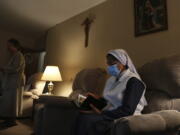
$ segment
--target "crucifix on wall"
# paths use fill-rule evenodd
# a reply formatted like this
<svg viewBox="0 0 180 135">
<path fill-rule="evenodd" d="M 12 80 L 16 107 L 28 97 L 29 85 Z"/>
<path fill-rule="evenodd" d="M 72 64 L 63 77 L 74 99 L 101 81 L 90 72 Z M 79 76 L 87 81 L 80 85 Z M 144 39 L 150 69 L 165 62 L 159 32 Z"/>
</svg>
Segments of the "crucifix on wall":
<svg viewBox="0 0 180 135">
<path fill-rule="evenodd" d="M 85 46 L 87 49 L 88 45 L 89 39 L 89 34 L 91 26 L 92 22 L 93 24 L 94 18 L 90 17 L 87 17 L 83 22 L 81 25 L 84 26 L 85 38 Z"/>
</svg>

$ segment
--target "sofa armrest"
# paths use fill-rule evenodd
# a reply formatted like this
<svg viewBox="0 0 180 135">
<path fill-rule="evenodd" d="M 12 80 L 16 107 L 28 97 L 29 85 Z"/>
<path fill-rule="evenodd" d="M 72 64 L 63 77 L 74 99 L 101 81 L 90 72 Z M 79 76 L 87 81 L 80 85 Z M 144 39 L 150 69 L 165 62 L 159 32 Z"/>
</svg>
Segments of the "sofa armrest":
<svg viewBox="0 0 180 135">
<path fill-rule="evenodd" d="M 165 131 L 166 127 L 166 124 L 164 120 L 160 115 L 156 114 L 145 114 L 143 115 L 131 116 L 122 118 L 116 121 L 115 124 L 115 129 L 112 129 L 116 131 L 117 132 L 113 135 L 118 135 L 123 133 L 124 134 L 140 134 L 145 133 L 143 134 L 151 133 L 155 134 L 157 132 L 159 133 Z M 121 127 L 123 124 L 123 128 Z"/>
<path fill-rule="evenodd" d="M 158 135 L 162 134 L 166 132 L 173 132 L 173 133 L 178 131 L 178 129 L 180 126 L 180 112 L 175 111 L 171 110 L 167 110 L 156 112 L 155 113 L 139 115 L 126 117 L 116 120 L 113 129 L 112 128 L 113 135 L 126 134 L 132 135 L 137 134 L 147 134 L 147 135 L 151 134 Z M 179 118 L 177 118 L 178 116 Z"/>
<path fill-rule="evenodd" d="M 162 111 L 154 112 L 154 114 L 158 114 L 159 115 L 165 120 L 166 124 L 166 130 L 167 130 L 171 131 L 180 129 L 180 112 L 175 110 L 166 110 Z"/>
</svg>

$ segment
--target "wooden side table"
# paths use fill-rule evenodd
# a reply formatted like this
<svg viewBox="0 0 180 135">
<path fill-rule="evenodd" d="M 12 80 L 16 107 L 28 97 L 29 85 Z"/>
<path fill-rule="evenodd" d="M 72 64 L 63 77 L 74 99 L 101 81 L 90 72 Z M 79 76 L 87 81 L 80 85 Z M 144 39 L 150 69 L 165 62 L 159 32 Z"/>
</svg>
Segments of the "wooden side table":
<svg viewBox="0 0 180 135">
<path fill-rule="evenodd" d="M 32 119 L 34 119 L 35 112 L 35 108 L 37 104 L 44 104 L 48 103 L 48 98 L 51 96 L 55 96 L 52 94 L 43 94 L 38 97 L 40 98 L 37 98 L 33 99 L 32 113 Z"/>
<path fill-rule="evenodd" d="M 52 94 L 51 95 L 47 94 L 42 94 L 44 95 L 40 95 L 38 99 L 33 99 L 32 115 L 32 120 L 34 118 L 36 105 L 39 104 L 44 104 L 42 105 L 51 104 L 60 104 L 64 103 L 64 101 L 72 102 L 72 100 L 67 98 L 68 97 L 56 96 Z"/>
</svg>

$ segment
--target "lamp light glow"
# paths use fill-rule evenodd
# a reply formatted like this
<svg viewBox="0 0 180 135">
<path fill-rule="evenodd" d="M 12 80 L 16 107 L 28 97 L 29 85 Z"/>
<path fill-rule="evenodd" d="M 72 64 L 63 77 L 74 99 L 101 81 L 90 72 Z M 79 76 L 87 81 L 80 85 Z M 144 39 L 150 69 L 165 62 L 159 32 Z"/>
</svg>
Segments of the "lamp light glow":
<svg viewBox="0 0 180 135">
<path fill-rule="evenodd" d="M 62 79 L 58 66 L 46 66 L 45 70 L 42 76 L 41 80 L 47 81 L 51 81 L 50 82 L 48 85 L 49 94 L 51 94 L 52 90 L 53 90 L 54 84 L 53 85 L 52 81 L 62 81 Z"/>
</svg>

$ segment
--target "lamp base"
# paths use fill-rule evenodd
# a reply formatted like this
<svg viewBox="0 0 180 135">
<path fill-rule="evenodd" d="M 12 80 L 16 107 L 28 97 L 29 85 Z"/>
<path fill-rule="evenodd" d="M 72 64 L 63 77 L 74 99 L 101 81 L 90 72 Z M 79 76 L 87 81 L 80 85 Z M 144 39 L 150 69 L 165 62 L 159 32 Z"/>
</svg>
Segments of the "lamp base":
<svg viewBox="0 0 180 135">
<path fill-rule="evenodd" d="M 48 92 L 47 92 L 42 95 L 54 95 L 52 93 Z"/>
<path fill-rule="evenodd" d="M 53 94 L 51 93 L 54 87 L 54 85 L 51 80 L 50 83 L 48 85 L 48 94 Z"/>
</svg>

